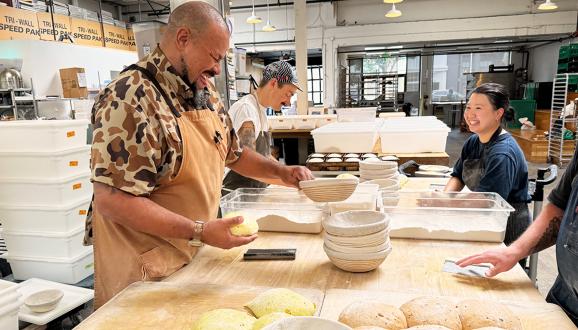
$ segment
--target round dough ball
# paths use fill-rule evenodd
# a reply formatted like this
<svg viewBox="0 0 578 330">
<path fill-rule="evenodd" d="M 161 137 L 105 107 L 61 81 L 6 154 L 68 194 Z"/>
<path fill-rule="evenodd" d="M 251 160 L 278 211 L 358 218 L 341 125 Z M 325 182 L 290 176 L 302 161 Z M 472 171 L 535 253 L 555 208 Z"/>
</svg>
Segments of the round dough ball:
<svg viewBox="0 0 578 330">
<path fill-rule="evenodd" d="M 357 179 L 357 177 L 351 174 L 347 173 L 344 173 L 339 175 L 335 178 L 340 179 Z"/>
<path fill-rule="evenodd" d="M 291 317 L 293 316 L 283 312 L 275 312 L 273 313 L 267 314 L 257 319 L 254 324 L 252 330 L 260 330 L 270 324 L 278 320 L 285 318 Z"/>
<path fill-rule="evenodd" d="M 406 329 L 407 330 L 450 330 L 449 328 L 439 325 L 417 325 L 419 326 L 414 326 L 410 328 Z"/>
<path fill-rule="evenodd" d="M 330 163 L 335 162 L 342 162 L 342 159 L 340 158 L 330 158 L 326 161 Z"/>
<path fill-rule="evenodd" d="M 362 327 L 357 327 L 352 330 L 388 330 L 381 327 L 375 326 L 360 326 Z"/>
<path fill-rule="evenodd" d="M 348 158 L 344 161 L 349 162 L 360 162 L 360 159 L 356 157 L 350 157 L 352 158 Z"/>
<path fill-rule="evenodd" d="M 336 153 L 329 153 L 331 154 L 327 155 L 328 158 L 337 157 L 342 157 L 342 154 Z"/>
<path fill-rule="evenodd" d="M 399 309 L 394 306 L 374 301 L 359 301 L 351 304 L 342 311 L 339 317 L 339 322 L 343 323 L 353 328 L 363 326 L 376 326 L 391 330 L 396 330 L 405 329 L 407 326 L 406 320 L 404 314 Z"/>
<path fill-rule="evenodd" d="M 283 312 L 295 316 L 314 316 L 316 309 L 316 304 L 305 297 L 291 290 L 284 288 L 274 288 L 261 293 L 246 305 L 256 317 L 261 317 L 267 314 L 275 312 Z"/>
<path fill-rule="evenodd" d="M 230 218 L 238 216 L 243 216 L 243 223 L 230 227 L 230 231 L 232 235 L 237 236 L 248 236 L 256 234 L 260 230 L 257 222 L 255 218 L 250 218 L 243 214 L 243 212 L 230 212 L 225 214 L 223 218 Z"/>
<path fill-rule="evenodd" d="M 232 309 L 216 309 L 204 313 L 196 320 L 191 330 L 212 330 L 229 329 L 248 330 L 252 330 L 255 318 L 247 313 Z"/>
<path fill-rule="evenodd" d="M 456 309 L 456 305 L 445 298 L 439 297 L 418 297 L 407 302 L 400 307 L 406 318 L 409 327 L 423 325 L 438 325 L 443 326 L 452 330 L 461 330 L 462 328 L 460 317 Z"/>
<path fill-rule="evenodd" d="M 505 329 L 497 327 L 485 327 L 476 329 L 474 330 L 505 330 Z"/>
<path fill-rule="evenodd" d="M 310 158 L 310 159 L 306 161 L 309 163 L 322 163 L 323 161 L 323 159 L 321 158 Z"/>
<path fill-rule="evenodd" d="M 473 330 L 485 327 L 496 327 L 508 330 L 522 330 L 522 326 L 520 321 L 518 318 L 509 308 L 502 304 L 497 302 L 486 300 L 478 300 L 472 299 L 470 300 L 464 300 L 458 304 L 458 311 L 462 324 L 463 330 Z"/>
</svg>

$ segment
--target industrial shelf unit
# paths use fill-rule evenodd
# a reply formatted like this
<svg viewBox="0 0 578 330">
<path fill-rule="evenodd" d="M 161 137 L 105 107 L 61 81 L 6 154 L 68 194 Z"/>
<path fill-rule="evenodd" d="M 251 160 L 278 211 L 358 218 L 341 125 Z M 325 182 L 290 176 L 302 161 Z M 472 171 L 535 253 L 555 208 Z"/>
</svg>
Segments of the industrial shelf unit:
<svg viewBox="0 0 578 330">
<path fill-rule="evenodd" d="M 569 86 L 575 85 L 578 81 L 578 74 L 565 74 L 556 74 L 553 84 L 552 100 L 550 122 L 550 131 L 548 145 L 548 158 L 550 162 L 563 166 L 571 160 L 576 146 L 576 138 L 569 140 L 564 140 L 564 130 L 570 127 L 574 134 L 576 133 L 576 126 L 578 122 L 578 114 L 576 110 L 570 115 L 565 115 L 565 108 L 568 103 L 575 100 L 568 100 Z"/>
<path fill-rule="evenodd" d="M 34 91 L 32 79 L 30 81 L 30 88 L 0 89 L 0 96 L 3 100 L 0 104 L 0 121 L 5 114 L 6 113 L 12 113 L 14 120 L 25 119 L 36 119 L 38 116 L 37 102 Z M 31 96 L 21 95 L 28 92 Z M 32 110 L 32 114 L 25 109 Z"/>
</svg>

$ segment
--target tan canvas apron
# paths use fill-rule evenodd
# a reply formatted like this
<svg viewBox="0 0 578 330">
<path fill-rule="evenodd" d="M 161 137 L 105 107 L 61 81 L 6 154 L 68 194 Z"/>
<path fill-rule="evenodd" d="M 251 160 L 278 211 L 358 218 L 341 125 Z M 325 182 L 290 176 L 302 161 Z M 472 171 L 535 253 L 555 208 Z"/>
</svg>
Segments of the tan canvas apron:
<svg viewBox="0 0 578 330">
<path fill-rule="evenodd" d="M 177 120 L 183 143 L 183 161 L 177 177 L 172 181 L 160 186 L 149 198 L 159 205 L 189 219 L 206 221 L 215 218 L 218 211 L 220 191 L 228 145 L 225 129 L 217 113 L 207 109 L 184 112 Z M 94 209 L 95 309 L 101 306 L 131 283 L 143 280 L 161 280 L 190 262 L 197 249 L 189 246 L 187 240 L 163 238 L 135 231 L 104 218 Z M 220 134 L 223 140 L 215 139 L 216 131 Z M 148 221 L 145 217 L 142 221 Z"/>
</svg>

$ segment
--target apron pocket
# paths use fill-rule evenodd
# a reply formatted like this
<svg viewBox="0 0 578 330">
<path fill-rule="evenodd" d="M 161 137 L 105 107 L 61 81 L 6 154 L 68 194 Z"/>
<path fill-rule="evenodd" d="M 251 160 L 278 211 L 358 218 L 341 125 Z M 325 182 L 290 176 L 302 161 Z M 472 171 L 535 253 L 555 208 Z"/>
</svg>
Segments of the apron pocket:
<svg viewBox="0 0 578 330">
<path fill-rule="evenodd" d="M 578 257 L 578 230 L 574 226 L 567 228 L 568 231 L 565 244 L 564 243 L 564 248 L 574 255 L 574 256 Z"/>
<path fill-rule="evenodd" d="M 161 279 L 169 275 L 168 272 L 168 268 L 162 255 L 161 247 L 156 247 L 142 254 L 138 257 L 138 261 L 141 266 L 142 280 L 156 280 Z"/>
</svg>

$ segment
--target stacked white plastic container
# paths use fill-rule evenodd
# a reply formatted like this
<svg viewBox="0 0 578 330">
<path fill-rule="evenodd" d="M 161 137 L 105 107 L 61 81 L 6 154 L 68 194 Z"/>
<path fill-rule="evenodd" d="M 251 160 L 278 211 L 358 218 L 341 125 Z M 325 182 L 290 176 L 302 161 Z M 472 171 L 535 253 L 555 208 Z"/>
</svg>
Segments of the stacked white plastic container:
<svg viewBox="0 0 578 330">
<path fill-rule="evenodd" d="M 0 280 L 0 329 L 5 330 L 19 330 L 18 316 L 18 312 L 22 303 L 21 294 L 17 290 L 18 287 L 16 283 Z"/>
<path fill-rule="evenodd" d="M 3 226 L 3 237 L 6 241 L 7 253 L 4 257 L 10 263 L 15 279 L 24 280 L 34 277 L 70 284 L 77 283 L 93 273 L 93 260 L 92 247 L 83 246 L 84 224 L 92 193 L 89 164 L 90 158 L 90 146 L 86 144 L 88 120 L 56 120 L 44 121 L 27 121 L 0 122 L 0 193 L 0 221 Z"/>
</svg>

